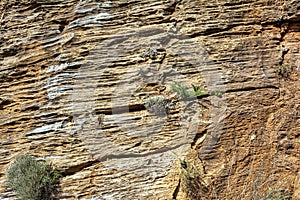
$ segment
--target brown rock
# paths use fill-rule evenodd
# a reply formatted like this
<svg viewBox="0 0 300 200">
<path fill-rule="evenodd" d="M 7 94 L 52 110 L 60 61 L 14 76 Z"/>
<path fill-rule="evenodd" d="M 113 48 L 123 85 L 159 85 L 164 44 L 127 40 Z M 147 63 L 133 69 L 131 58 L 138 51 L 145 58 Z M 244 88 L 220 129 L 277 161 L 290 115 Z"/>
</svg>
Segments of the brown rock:
<svg viewBox="0 0 300 200">
<path fill-rule="evenodd" d="M 15 199 L 14 193 L 5 186 L 5 171 L 18 154 L 26 152 L 48 161 L 63 172 L 60 199 L 250 199 L 267 199 L 275 195 L 299 199 L 300 142 L 299 138 L 300 126 L 299 114 L 300 100 L 299 82 L 300 56 L 300 2 L 296 0 L 272 1 L 263 0 L 253 1 L 241 1 L 167 0 L 163 1 L 143 0 L 128 1 L 22 0 L 2 0 L 0 4 L 0 167 L 0 199 Z M 159 97 L 165 99 L 161 115 L 149 112 L 144 105 L 149 99 Z M 188 88 L 190 96 L 183 100 L 172 89 L 175 80 Z M 203 87 L 207 91 L 195 98 L 192 85 Z"/>
</svg>

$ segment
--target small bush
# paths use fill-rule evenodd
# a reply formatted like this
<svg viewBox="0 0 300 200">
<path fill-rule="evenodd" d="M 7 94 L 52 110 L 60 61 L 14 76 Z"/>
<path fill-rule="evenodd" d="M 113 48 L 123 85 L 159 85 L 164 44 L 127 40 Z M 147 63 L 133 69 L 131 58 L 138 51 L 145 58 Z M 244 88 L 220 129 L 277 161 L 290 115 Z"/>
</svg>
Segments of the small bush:
<svg viewBox="0 0 300 200">
<path fill-rule="evenodd" d="M 207 187 L 201 180 L 200 173 L 197 168 L 196 166 L 189 162 L 187 162 L 183 160 L 182 162 L 181 160 L 181 173 L 180 177 L 181 183 L 181 188 L 184 193 L 191 199 L 199 199 L 199 192 L 201 192 L 205 194 L 207 194 L 209 191 Z"/>
<path fill-rule="evenodd" d="M 148 48 L 147 50 L 142 53 L 140 57 L 145 58 L 155 59 L 156 58 L 158 54 L 157 49 L 153 48 Z"/>
<path fill-rule="evenodd" d="M 192 89 L 191 91 L 188 87 L 177 82 L 172 82 L 174 83 L 170 85 L 171 89 L 179 95 L 182 100 L 188 100 L 186 99 L 196 98 L 201 96 L 205 96 L 209 94 L 208 93 L 205 88 L 198 86 L 192 84 L 193 91 Z"/>
<path fill-rule="evenodd" d="M 26 154 L 24 154 L 17 157 L 7 171 L 7 186 L 11 188 L 17 195 L 21 200 L 46 200 L 53 199 L 56 192 L 55 187 L 59 180 L 59 173 L 51 167 L 51 166 L 44 162 L 40 162 L 35 159 L 31 156 Z"/>
<path fill-rule="evenodd" d="M 154 97 L 156 98 L 151 98 L 147 99 L 146 103 L 144 104 L 146 109 L 151 113 L 155 113 L 154 114 L 159 116 L 163 116 L 167 115 L 168 111 L 168 101 L 161 97 Z"/>
<path fill-rule="evenodd" d="M 291 66 L 286 64 L 281 64 L 283 65 L 278 66 L 276 71 L 279 77 L 287 78 L 291 75 L 292 71 L 292 67 Z"/>
<path fill-rule="evenodd" d="M 187 87 L 177 82 L 172 83 L 170 87 L 172 88 L 171 89 L 179 95 L 181 99 L 185 99 L 190 97 L 191 96 L 190 92 L 189 92 Z"/>
<path fill-rule="evenodd" d="M 208 95 L 208 93 L 205 88 L 191 84 L 193 88 L 193 91 L 191 95 L 193 97 L 198 97 Z"/>
</svg>

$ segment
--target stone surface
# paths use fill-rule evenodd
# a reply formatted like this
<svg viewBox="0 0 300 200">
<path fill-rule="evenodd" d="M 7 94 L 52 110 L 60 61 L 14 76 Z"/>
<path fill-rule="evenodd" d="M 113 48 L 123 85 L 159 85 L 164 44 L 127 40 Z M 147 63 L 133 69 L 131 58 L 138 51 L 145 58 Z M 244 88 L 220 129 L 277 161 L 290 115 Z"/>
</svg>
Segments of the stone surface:
<svg viewBox="0 0 300 200">
<path fill-rule="evenodd" d="M 299 173 L 300 165 L 299 71 L 300 67 L 300 2 L 296 0 L 268 1 L 236 0 L 166 0 L 162 1 L 144 0 L 117 1 L 33 0 L 1 0 L 0 5 L 0 159 L 0 199 L 16 199 L 11 190 L 5 187 L 5 171 L 16 155 L 26 152 L 51 163 L 63 172 L 60 199 L 260 199 L 266 199 L 273 194 L 287 195 L 294 200 L 300 199 Z M 206 88 L 208 95 L 182 100 L 172 89 L 175 80 L 192 89 L 191 84 Z M 164 97 L 167 106 L 162 116 L 149 112 L 144 105 L 149 98 Z M 186 189 L 183 175 L 188 173 L 195 178 L 196 190 Z"/>
</svg>

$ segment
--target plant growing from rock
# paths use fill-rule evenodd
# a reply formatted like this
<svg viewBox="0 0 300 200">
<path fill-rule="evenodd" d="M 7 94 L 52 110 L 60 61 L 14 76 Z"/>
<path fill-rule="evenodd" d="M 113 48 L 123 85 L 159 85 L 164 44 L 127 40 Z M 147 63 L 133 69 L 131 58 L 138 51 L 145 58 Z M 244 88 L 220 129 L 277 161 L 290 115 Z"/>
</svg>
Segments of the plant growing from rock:
<svg viewBox="0 0 300 200">
<path fill-rule="evenodd" d="M 172 82 L 174 83 L 170 85 L 171 89 L 179 95 L 182 100 L 186 100 L 199 97 L 208 95 L 208 93 L 205 88 L 195 85 L 192 84 L 192 90 L 191 90 L 186 86 L 182 84 L 177 82 Z"/>
<path fill-rule="evenodd" d="M 172 82 L 174 83 L 170 85 L 171 89 L 179 95 L 181 99 L 185 99 L 190 97 L 190 94 L 187 87 L 186 86 L 181 84 L 177 82 Z"/>
<path fill-rule="evenodd" d="M 221 91 L 215 91 L 211 93 L 213 94 L 212 95 L 216 96 L 221 98 L 223 94 Z"/>
<path fill-rule="evenodd" d="M 157 55 L 158 54 L 157 49 L 153 48 L 149 48 L 141 54 L 142 59 L 143 58 L 145 58 L 149 57 L 151 59 L 155 59 Z"/>
<path fill-rule="evenodd" d="M 279 191 L 281 190 L 277 191 L 276 190 L 272 191 L 268 194 L 260 199 L 261 200 L 287 200 L 291 199 L 291 195 L 289 194 L 285 194 L 284 191 Z"/>
<path fill-rule="evenodd" d="M 7 170 L 7 186 L 11 188 L 15 192 L 19 199 L 24 200 L 47 200 L 54 199 L 55 195 L 57 191 L 56 186 L 58 183 L 60 175 L 59 175 L 58 171 L 54 169 L 49 165 L 45 162 L 38 161 L 33 157 L 27 154 L 22 154 L 16 158 L 11 166 Z"/>
<path fill-rule="evenodd" d="M 191 84 L 193 88 L 192 96 L 194 97 L 198 97 L 208 95 L 208 93 L 205 88 L 195 85 Z"/>
<path fill-rule="evenodd" d="M 187 162 L 183 160 L 182 162 L 181 160 L 181 173 L 180 177 L 181 187 L 182 191 L 186 193 L 186 195 L 192 199 L 198 199 L 199 197 L 199 193 L 200 189 L 202 192 L 208 193 L 208 189 L 206 185 L 205 184 L 201 182 L 200 172 L 198 171 L 197 167 L 190 162 Z"/>
<path fill-rule="evenodd" d="M 150 113 L 154 113 L 156 115 L 161 116 L 165 116 L 168 112 L 169 108 L 169 104 L 167 100 L 166 100 L 162 97 L 155 97 L 153 98 L 148 98 L 144 105 L 145 107 Z"/>
<path fill-rule="evenodd" d="M 287 78 L 291 75 L 292 71 L 292 67 L 291 66 L 286 64 L 281 64 L 283 65 L 278 66 L 276 71 L 279 77 Z"/>
</svg>

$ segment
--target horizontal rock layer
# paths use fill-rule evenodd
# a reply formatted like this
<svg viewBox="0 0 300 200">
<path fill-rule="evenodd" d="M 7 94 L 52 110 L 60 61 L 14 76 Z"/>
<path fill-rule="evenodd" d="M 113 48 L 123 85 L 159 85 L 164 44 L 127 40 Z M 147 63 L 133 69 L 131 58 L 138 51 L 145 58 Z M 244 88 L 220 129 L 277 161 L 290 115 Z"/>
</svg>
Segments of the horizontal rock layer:
<svg viewBox="0 0 300 200">
<path fill-rule="evenodd" d="M 15 199 L 15 194 L 5 186 L 7 168 L 18 154 L 26 152 L 51 163 L 64 173 L 60 185 L 61 190 L 59 199 L 251 199 L 266 199 L 275 194 L 285 195 L 297 200 L 300 192 L 299 178 L 300 122 L 299 118 L 300 4 L 298 0 L 268 1 L 218 0 L 206 1 L 202 0 L 126 1 L 23 0 L 19 1 L 2 0 L 0 4 L 0 134 L 0 199 Z M 177 81 L 190 92 L 194 91 L 191 85 L 203 87 L 208 94 L 183 100 L 171 89 Z M 183 163 L 195 167 L 197 174 L 196 180 L 202 186 L 187 190 L 183 173 L 190 173 Z M 161 97 L 167 104 L 155 114 L 145 107 L 146 102 Z"/>
</svg>

